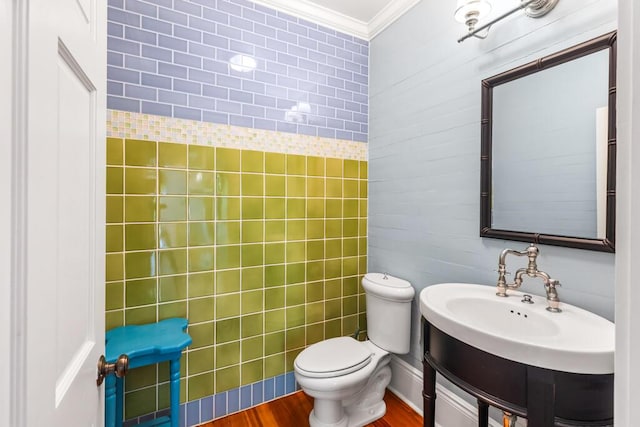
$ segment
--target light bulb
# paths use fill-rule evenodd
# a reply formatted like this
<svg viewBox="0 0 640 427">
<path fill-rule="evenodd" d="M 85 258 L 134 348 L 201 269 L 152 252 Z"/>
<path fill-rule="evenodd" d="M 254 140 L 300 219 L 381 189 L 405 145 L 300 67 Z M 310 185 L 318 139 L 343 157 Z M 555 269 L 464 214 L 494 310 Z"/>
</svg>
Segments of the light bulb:
<svg viewBox="0 0 640 427">
<path fill-rule="evenodd" d="M 472 28 L 481 19 L 488 15 L 491 10 L 491 4 L 486 0 L 458 0 L 456 10 L 454 16 L 458 22 L 464 23 Z"/>
</svg>

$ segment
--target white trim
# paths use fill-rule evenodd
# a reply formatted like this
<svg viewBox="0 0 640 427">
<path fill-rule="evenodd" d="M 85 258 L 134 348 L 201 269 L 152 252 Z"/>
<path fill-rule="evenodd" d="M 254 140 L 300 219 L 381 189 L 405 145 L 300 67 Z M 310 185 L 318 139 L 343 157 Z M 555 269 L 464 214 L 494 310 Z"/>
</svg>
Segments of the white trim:
<svg viewBox="0 0 640 427">
<path fill-rule="evenodd" d="M 460 397 L 455 393 L 437 382 L 436 387 L 436 418 L 435 423 L 437 427 L 476 427 L 478 423 L 477 408 Z M 404 402 L 418 413 L 423 415 L 422 387 L 423 389 L 422 372 L 393 354 L 390 364 L 392 372 L 392 377 L 388 388 Z M 500 422 L 490 418 L 489 427 L 503 427 Z M 518 418 L 517 427 L 526 427 L 526 421 Z"/>
<path fill-rule="evenodd" d="M 251 0 L 255 3 L 304 19 L 365 40 L 370 40 L 382 31 L 419 2 L 421 0 L 393 0 L 384 8 L 379 12 L 368 22 L 362 21 L 328 8 L 318 5 L 307 0 Z"/>
<path fill-rule="evenodd" d="M 422 378 L 422 372 L 393 354 L 390 363 L 392 374 L 391 381 L 388 388 L 409 406 L 419 414 L 423 416 L 423 408 L 422 391 L 423 387 Z"/>
<path fill-rule="evenodd" d="M 0 236 L 4 236 L 0 241 L 0 295 L 6 296 L 0 300 L 0 349 L 0 366 L 10 367 L 13 361 L 12 342 L 12 306 L 11 302 L 12 288 L 11 282 L 12 270 L 12 193 L 12 158 L 13 154 L 12 135 L 12 96 L 3 96 L 0 100 L 0 120 L 5 126 L 0 127 L 0 134 L 3 141 L 0 145 L 0 197 L 9 203 L 0 203 Z M 13 14 L 13 2 L 5 1 L 0 6 L 0 48 L 10 59 L 13 48 L 12 20 Z M 11 425 L 9 417 L 12 403 L 11 383 L 10 374 L 4 374 L 0 380 L 0 425 Z M 0 68 L 0 92 L 4 94 L 11 94 L 13 86 L 12 76 L 13 66 L 12 60 L 4 61 Z"/>
<path fill-rule="evenodd" d="M 634 282 L 636 261 L 640 255 L 640 200 L 640 150 L 637 145 L 640 140 L 640 84 L 637 77 L 640 70 L 640 42 L 638 42 L 640 7 L 635 0 L 619 0 L 618 5 L 618 26 L 617 111 L 617 211 L 616 228 L 615 303 L 616 337 L 615 367 L 616 371 L 614 396 L 615 400 L 614 417 L 616 426 L 626 426 L 637 425 L 638 403 L 640 399 L 640 368 L 637 363 L 640 352 L 640 330 L 633 327 L 640 323 L 640 314 L 637 309 L 640 302 L 640 291 Z"/>
<path fill-rule="evenodd" d="M 368 40 L 369 34 L 367 23 L 310 2 L 306 0 L 298 0 L 294 1 L 288 0 L 252 0 L 256 3 L 321 25 L 329 27 L 338 31 Z"/>
<path fill-rule="evenodd" d="M 13 11 L 12 76 L 13 88 L 11 98 L 13 114 L 11 118 L 12 136 L 12 172 L 11 205 L 12 212 L 11 257 L 11 282 L 10 286 L 11 316 L 11 341 L 10 348 L 11 368 L 9 373 L 12 398 L 9 405 L 9 417 L 11 426 L 25 426 L 27 421 L 27 376 L 26 367 L 27 353 L 26 349 L 27 305 L 27 228 L 26 224 L 27 212 L 27 187 L 28 113 L 28 27 L 30 0 L 23 1 L 13 1 Z"/>
<path fill-rule="evenodd" d="M 368 24 L 368 40 L 371 40 L 379 34 L 390 25 L 421 1 L 422 0 L 397 0 L 390 3 L 371 19 Z"/>
</svg>

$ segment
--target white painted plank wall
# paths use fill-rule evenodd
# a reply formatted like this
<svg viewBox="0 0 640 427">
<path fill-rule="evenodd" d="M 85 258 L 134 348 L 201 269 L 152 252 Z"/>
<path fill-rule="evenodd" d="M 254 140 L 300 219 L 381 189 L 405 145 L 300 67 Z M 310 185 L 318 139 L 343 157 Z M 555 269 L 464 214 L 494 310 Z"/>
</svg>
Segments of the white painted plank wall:
<svg viewBox="0 0 640 427">
<path fill-rule="evenodd" d="M 617 28 L 617 2 L 610 0 L 564 0 L 545 18 L 533 19 L 517 14 L 493 26 L 488 38 L 483 41 L 472 39 L 458 45 L 456 41 L 465 31 L 453 18 L 455 1 L 424 0 L 370 42 L 370 124 L 369 271 L 386 271 L 412 282 L 417 292 L 431 284 L 454 281 L 495 284 L 498 255 L 503 248 L 525 249 L 526 243 L 479 238 L 480 116 L 480 83 L 482 79 L 613 30 Z M 614 316 L 614 255 L 542 245 L 538 267 L 562 281 L 560 296 L 562 300 L 593 311 L 612 320 Z M 402 358 L 416 367 L 420 366 L 421 353 L 419 305 L 414 301 L 411 354 Z M 529 280 L 524 287 L 526 291 L 540 295 L 544 293 L 541 281 Z M 509 270 L 514 271 L 525 264 L 523 259 L 508 259 Z M 493 1 L 501 7 L 511 7 L 510 2 Z"/>
</svg>

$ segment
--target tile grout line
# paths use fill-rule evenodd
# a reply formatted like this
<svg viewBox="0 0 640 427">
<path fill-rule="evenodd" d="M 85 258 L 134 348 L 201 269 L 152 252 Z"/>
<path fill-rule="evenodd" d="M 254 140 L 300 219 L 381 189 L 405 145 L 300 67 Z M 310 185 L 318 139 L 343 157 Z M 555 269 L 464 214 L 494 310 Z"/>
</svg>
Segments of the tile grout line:
<svg viewBox="0 0 640 427">
<path fill-rule="evenodd" d="M 343 215 L 339 216 L 342 218 L 340 226 L 341 232 L 340 244 L 341 246 L 341 255 L 335 260 L 340 260 L 344 258 L 344 246 L 345 242 L 344 231 L 344 208 L 342 205 L 344 202 L 344 197 L 340 198 L 334 199 L 341 202 L 340 208 Z M 304 225 L 305 235 L 304 239 L 298 241 L 304 243 L 305 255 L 309 255 L 308 254 L 308 246 L 309 240 L 308 236 L 309 226 L 306 215 L 302 220 L 305 221 Z M 159 230 L 157 227 L 159 219 L 155 222 L 149 223 L 156 225 L 156 246 L 152 251 L 158 254 L 166 249 L 160 249 L 160 242 L 158 234 Z M 159 271 L 157 271 L 157 274 L 151 277 L 155 281 L 156 287 L 156 292 L 158 296 L 160 292 L 159 287 L 159 278 L 167 276 L 169 277 L 174 276 L 180 276 L 180 274 L 166 275 L 161 276 Z M 307 197 L 305 197 L 305 207 L 308 208 L 309 196 L 306 188 L 308 183 L 309 178 L 308 173 L 300 176 L 305 179 L 305 186 L 304 190 Z M 341 289 L 341 293 L 336 299 L 340 299 L 344 297 L 344 272 L 341 265 L 340 270 Z M 160 167 L 158 163 L 156 165 L 156 193 L 160 194 L 159 187 L 160 186 L 159 171 Z M 242 252 L 240 252 L 240 265 L 238 268 L 240 271 L 241 277 L 240 282 L 242 285 L 242 275 L 243 271 L 242 262 L 243 258 L 242 256 Z M 184 222 L 187 226 L 187 233 L 191 227 L 188 226 L 191 222 L 191 217 L 187 214 L 186 220 L 182 222 Z M 321 198 L 326 202 L 326 186 L 327 182 L 326 177 L 326 170 L 325 171 L 324 181 L 325 191 L 325 197 Z M 289 217 L 287 212 L 284 219 L 285 224 L 285 228 L 289 225 L 287 221 L 294 217 Z M 241 245 L 244 238 L 244 232 L 241 226 L 240 231 L 240 243 Z M 264 253 L 265 249 L 264 242 L 264 231 L 265 227 L 263 227 L 263 234 L 262 238 L 263 242 L 262 254 L 264 260 Z M 306 300 L 307 298 L 306 287 L 304 291 L 305 300 L 301 306 L 305 306 L 308 304 Z M 188 234 L 187 237 L 187 244 L 186 249 L 189 250 L 193 248 L 190 244 Z M 305 270 L 305 276 L 302 283 L 308 282 L 308 271 Z M 285 246 L 296 241 L 290 241 L 285 237 L 284 241 Z M 132 251 L 126 251 L 126 247 L 122 253 L 133 252 L 148 252 L 144 250 Z M 242 199 L 244 191 L 243 190 L 242 183 L 240 189 L 240 194 L 239 198 Z M 342 192 L 344 193 L 344 176 L 341 179 Z M 241 206 L 241 218 L 240 222 L 246 221 L 243 217 L 242 203 Z M 187 257 L 187 271 L 191 270 L 190 269 L 189 262 L 190 257 Z M 325 215 L 322 220 L 326 223 L 327 219 L 326 214 L 327 210 L 325 205 Z M 156 305 L 156 316 L 159 316 L 160 314 L 158 305 Z M 285 257 L 284 263 L 280 264 L 286 267 L 289 265 Z M 266 197 L 262 200 L 263 212 L 265 208 L 265 203 Z M 240 308 L 241 306 L 240 316 L 242 316 L 242 301 L 240 298 Z M 287 316 L 287 312 L 286 308 L 289 307 L 285 301 L 285 316 Z M 327 254 L 325 253 L 323 248 L 323 259 L 326 259 Z M 288 180 L 284 179 L 286 189 L 288 185 Z M 326 235 L 321 240 L 326 243 L 327 240 Z M 128 280 L 136 280 L 143 279 L 135 277 Z M 220 221 L 217 217 L 214 220 L 216 224 Z M 187 300 L 193 299 L 188 296 L 189 292 L 187 290 Z M 191 172 L 193 170 L 187 167 L 187 172 Z M 266 219 L 261 219 L 261 223 L 265 223 Z M 305 331 L 305 343 L 307 339 L 306 330 Z M 263 179 L 263 186 L 266 185 L 266 181 Z M 156 144 L 156 150 L 159 150 L 159 146 Z M 237 292 L 238 293 L 242 293 L 242 288 Z M 266 271 L 263 269 L 263 278 Z M 307 155 L 305 161 L 309 161 L 308 157 Z M 285 200 L 289 198 L 291 196 L 286 196 Z M 217 268 L 214 267 L 214 271 L 218 271 Z M 285 171 L 284 177 L 288 176 Z M 125 281 L 127 281 L 126 274 L 125 272 Z M 306 323 L 306 311 L 305 314 L 305 325 Z M 286 277 L 284 285 L 286 288 Z M 341 311 L 342 317 L 345 314 Z M 285 195 L 289 192 L 285 190 Z M 187 375 L 186 380 L 190 379 Z M 284 352 L 286 355 L 286 346 Z M 190 280 L 186 283 L 190 284 Z M 240 341 L 242 342 L 242 338 L 240 337 Z M 218 245 L 214 243 L 215 246 L 219 246 Z M 125 302 L 125 309 L 127 307 Z M 343 163 L 342 159 L 340 163 Z M 326 168 L 326 162 L 324 167 Z M 191 193 L 188 190 L 187 193 Z M 135 307 L 141 307 L 140 305 Z M 263 316 L 263 322 L 265 321 Z M 341 310 L 343 309 L 341 305 Z M 217 291 L 214 292 L 217 294 Z M 305 256 L 305 260 L 307 257 Z M 286 252 L 285 255 L 286 258 Z M 326 263 L 325 266 L 326 269 Z"/>
</svg>

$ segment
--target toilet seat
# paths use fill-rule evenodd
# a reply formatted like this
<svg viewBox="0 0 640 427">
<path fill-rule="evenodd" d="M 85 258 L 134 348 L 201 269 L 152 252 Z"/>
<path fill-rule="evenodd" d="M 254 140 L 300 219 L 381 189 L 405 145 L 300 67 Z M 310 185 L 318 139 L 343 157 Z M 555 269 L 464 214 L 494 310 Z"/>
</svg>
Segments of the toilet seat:
<svg viewBox="0 0 640 427">
<path fill-rule="evenodd" d="M 350 337 L 339 337 L 326 340 L 312 345 L 300 353 L 294 362 L 297 370 L 303 375 L 313 378 L 330 378 L 349 374 L 358 370 L 370 363 L 372 354 L 364 344 Z"/>
</svg>

